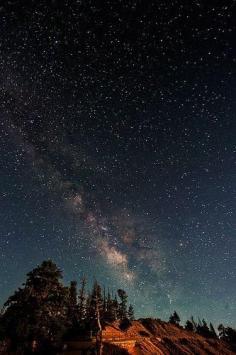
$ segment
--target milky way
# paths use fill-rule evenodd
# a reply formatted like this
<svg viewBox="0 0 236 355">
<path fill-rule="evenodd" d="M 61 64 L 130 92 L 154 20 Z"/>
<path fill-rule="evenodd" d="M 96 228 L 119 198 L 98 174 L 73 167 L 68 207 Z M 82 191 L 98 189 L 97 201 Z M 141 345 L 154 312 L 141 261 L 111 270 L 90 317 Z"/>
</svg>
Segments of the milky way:
<svg viewBox="0 0 236 355">
<path fill-rule="evenodd" d="M 90 284 L 95 279 L 113 289 L 124 286 L 134 304 L 138 316 L 150 315 L 166 319 L 175 308 L 184 319 L 192 315 L 203 317 L 214 323 L 224 322 L 235 325 L 236 313 L 235 299 L 236 295 L 235 170 L 236 135 L 235 122 L 235 102 L 236 36 L 235 15 L 236 1 L 92 1 L 29 1 L 11 0 L 0 6 L 0 52 L 1 188 L 0 211 L 1 215 L 0 238 L 0 298 L 1 304 L 24 280 L 25 274 L 44 259 L 51 258 L 62 268 L 66 282 L 86 275 Z"/>
</svg>

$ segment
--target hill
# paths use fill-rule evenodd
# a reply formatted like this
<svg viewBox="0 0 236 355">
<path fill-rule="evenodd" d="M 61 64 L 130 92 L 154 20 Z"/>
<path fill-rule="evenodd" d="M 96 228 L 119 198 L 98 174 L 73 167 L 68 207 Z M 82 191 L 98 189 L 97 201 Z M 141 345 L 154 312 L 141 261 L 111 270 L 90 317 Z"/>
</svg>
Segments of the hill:
<svg viewBox="0 0 236 355">
<path fill-rule="evenodd" d="M 103 339 L 105 343 L 112 343 L 118 349 L 110 354 L 116 354 L 123 353 L 123 349 L 127 349 L 127 354 L 140 355 L 154 354 L 158 355 L 191 354 L 207 355 L 211 354 L 224 355 L 236 354 L 236 349 L 232 349 L 229 344 L 221 340 L 203 337 L 191 331 L 187 331 L 181 327 L 159 320 L 151 319 L 141 319 L 136 321 L 132 321 L 130 325 L 125 329 L 121 330 L 118 322 L 115 322 L 111 325 L 107 325 L 103 331 Z M 111 353 L 107 349 L 107 354 Z"/>
</svg>

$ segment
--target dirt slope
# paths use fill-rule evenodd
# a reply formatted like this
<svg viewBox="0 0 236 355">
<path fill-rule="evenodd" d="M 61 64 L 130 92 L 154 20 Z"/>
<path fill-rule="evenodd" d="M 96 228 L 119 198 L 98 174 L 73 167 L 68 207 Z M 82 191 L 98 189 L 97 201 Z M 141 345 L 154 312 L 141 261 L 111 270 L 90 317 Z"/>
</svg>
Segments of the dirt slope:
<svg viewBox="0 0 236 355">
<path fill-rule="evenodd" d="M 104 333 L 105 337 L 119 337 L 121 343 L 117 345 L 126 349 L 128 354 L 139 355 L 145 355 L 149 354 L 164 355 L 186 354 L 201 355 L 227 355 L 236 354 L 236 351 L 230 349 L 229 345 L 219 340 L 205 338 L 199 335 L 181 328 L 159 320 L 149 319 L 141 319 L 137 321 L 133 321 L 131 325 L 125 330 L 120 331 L 118 323 L 106 326 Z M 130 345 L 126 347 L 125 341 L 130 339 L 135 339 L 137 345 Z M 122 339 L 124 339 L 124 343 L 122 346 Z"/>
</svg>

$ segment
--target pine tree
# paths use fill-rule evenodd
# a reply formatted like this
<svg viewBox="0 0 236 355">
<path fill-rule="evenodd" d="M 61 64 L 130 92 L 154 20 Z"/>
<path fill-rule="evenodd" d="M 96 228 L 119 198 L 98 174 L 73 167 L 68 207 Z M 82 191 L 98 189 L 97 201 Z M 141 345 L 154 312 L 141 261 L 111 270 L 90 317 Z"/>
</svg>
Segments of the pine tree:
<svg viewBox="0 0 236 355">
<path fill-rule="evenodd" d="M 78 318 L 80 323 L 84 321 L 86 317 L 86 292 L 85 294 L 86 280 L 84 276 L 81 281 L 81 287 L 79 291 L 78 302 Z"/>
<path fill-rule="evenodd" d="M 123 319 L 127 318 L 127 299 L 128 297 L 125 291 L 121 289 L 120 290 L 119 288 L 117 292 L 121 302 L 119 304 L 119 319 L 123 320 Z"/>
<path fill-rule="evenodd" d="M 89 290 L 86 295 L 85 302 L 85 317 L 83 322 L 81 322 L 85 325 L 86 329 L 90 329 L 90 311 L 91 297 L 91 293 Z"/>
<path fill-rule="evenodd" d="M 69 291 L 69 299 L 70 305 L 72 308 L 76 308 L 77 304 L 77 282 L 75 281 L 71 281 Z"/>
<path fill-rule="evenodd" d="M 112 312 L 114 320 L 117 320 L 119 317 L 119 305 L 116 295 L 115 297 L 112 301 Z"/>
<path fill-rule="evenodd" d="M 210 332 L 212 337 L 214 338 L 218 338 L 218 337 L 214 328 L 213 324 L 211 322 L 210 325 Z"/>
<path fill-rule="evenodd" d="M 104 319 L 107 312 L 107 299 L 105 287 L 103 289 L 103 307 L 102 311 L 103 317 Z"/>
<path fill-rule="evenodd" d="M 106 310 L 104 314 L 104 319 L 109 322 L 113 322 L 116 318 L 116 314 L 114 304 L 114 300 L 112 300 L 111 295 L 108 289 L 108 293 L 106 299 Z"/>
<path fill-rule="evenodd" d="M 211 333 L 206 321 L 205 322 L 205 318 L 204 320 L 203 318 L 201 322 L 200 319 L 197 327 L 197 333 L 205 337 L 211 337 Z"/>
<path fill-rule="evenodd" d="M 169 323 L 177 325 L 179 325 L 180 322 L 180 318 L 177 312 L 175 310 L 174 313 L 171 315 L 169 319 Z"/>
<path fill-rule="evenodd" d="M 190 319 L 193 325 L 194 331 L 195 333 L 197 330 L 197 324 L 194 319 L 192 315 Z"/>
<path fill-rule="evenodd" d="M 128 312 L 128 317 L 130 321 L 133 321 L 134 319 L 134 309 L 132 305 L 129 305 Z"/>
<path fill-rule="evenodd" d="M 76 326 L 78 321 L 78 315 L 77 298 L 77 282 L 75 281 L 71 281 L 69 289 L 69 319 L 70 319 L 73 326 Z"/>
<path fill-rule="evenodd" d="M 202 320 L 199 318 L 198 319 L 198 326 L 201 327 L 203 326 Z"/>
<path fill-rule="evenodd" d="M 88 307 L 88 320 L 91 326 L 96 330 L 100 330 L 101 326 L 102 315 L 103 305 L 103 301 L 101 289 L 100 285 L 95 280 L 93 287 L 92 293 L 91 294 L 90 301 Z"/>
<path fill-rule="evenodd" d="M 189 320 L 187 320 L 185 325 L 185 329 L 189 331 L 194 331 L 194 327 L 193 323 Z"/>
<path fill-rule="evenodd" d="M 223 324 L 220 324 L 218 328 L 219 333 L 219 337 L 220 339 L 225 341 L 225 342 L 229 343 L 233 351 L 236 351 L 236 330 L 230 327 L 224 327 Z"/>
<path fill-rule="evenodd" d="M 232 349 L 236 351 L 236 330 L 230 327 L 226 327 L 225 329 L 224 327 L 224 340 L 230 344 L 231 345 Z"/>
<path fill-rule="evenodd" d="M 219 334 L 219 338 L 223 340 L 225 340 L 226 336 L 226 328 L 222 325 L 224 324 L 220 324 L 218 327 Z"/>
</svg>

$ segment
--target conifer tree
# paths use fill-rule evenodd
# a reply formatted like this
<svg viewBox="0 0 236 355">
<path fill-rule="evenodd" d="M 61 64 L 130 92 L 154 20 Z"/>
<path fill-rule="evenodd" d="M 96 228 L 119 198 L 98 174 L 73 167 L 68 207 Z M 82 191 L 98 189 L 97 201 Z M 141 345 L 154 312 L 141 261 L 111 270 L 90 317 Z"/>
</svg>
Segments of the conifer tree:
<svg viewBox="0 0 236 355">
<path fill-rule="evenodd" d="M 171 315 L 169 319 L 169 323 L 177 325 L 179 325 L 180 322 L 180 318 L 177 312 L 175 310 L 174 313 Z"/>
<path fill-rule="evenodd" d="M 108 289 L 108 293 L 106 299 L 106 311 L 104 315 L 104 319 L 109 322 L 113 322 L 116 318 L 116 316 L 114 306 L 114 300 L 112 300 L 111 295 Z"/>
<path fill-rule="evenodd" d="M 107 312 L 107 299 L 105 287 L 103 289 L 103 307 L 102 311 L 103 317 L 104 319 Z"/>
<path fill-rule="evenodd" d="M 99 327 L 100 329 L 101 318 L 102 320 L 103 301 L 101 289 L 101 286 L 95 280 L 93 287 L 92 293 L 91 294 L 90 301 L 88 307 L 88 322 L 89 320 L 91 326 L 95 328 L 97 331 Z"/>
<path fill-rule="evenodd" d="M 86 316 L 86 292 L 85 294 L 86 280 L 84 276 L 81 281 L 81 286 L 79 291 L 78 302 L 78 316 L 79 322 L 81 322 L 85 320 Z"/>
<path fill-rule="evenodd" d="M 77 282 L 75 281 L 71 281 L 69 289 L 69 318 L 71 321 L 73 326 L 75 326 L 77 324 L 78 320 L 78 315 L 77 298 Z"/>
<path fill-rule="evenodd" d="M 131 321 L 135 320 L 134 319 L 134 309 L 132 305 L 130 303 L 128 310 L 128 319 Z"/>
<path fill-rule="evenodd" d="M 197 333 L 205 337 L 211 337 L 212 335 L 206 321 L 204 320 L 206 319 L 202 319 L 202 321 L 199 320 L 199 322 L 197 326 Z"/>
<path fill-rule="evenodd" d="M 75 281 L 71 281 L 69 291 L 69 298 L 70 306 L 74 308 L 76 308 L 77 304 L 77 282 Z"/>
<path fill-rule="evenodd" d="M 203 325 L 202 321 L 198 316 L 198 325 L 197 326 L 201 328 Z"/>
<path fill-rule="evenodd" d="M 223 337 L 224 341 L 225 341 L 230 344 L 233 350 L 236 351 L 236 330 L 230 327 L 226 327 L 225 329 L 224 327 L 224 339 Z"/>
<path fill-rule="evenodd" d="M 194 331 L 194 327 L 193 323 L 189 320 L 187 320 L 185 325 L 185 329 L 190 331 Z"/>
<path fill-rule="evenodd" d="M 112 309 L 113 319 L 116 320 L 119 318 L 119 305 L 116 294 L 115 297 L 112 301 Z"/>
<path fill-rule="evenodd" d="M 219 334 L 219 338 L 223 340 L 225 340 L 226 336 L 226 330 L 224 326 L 222 325 L 224 324 L 220 324 L 218 327 Z"/>
<path fill-rule="evenodd" d="M 125 291 L 121 289 L 120 290 L 119 288 L 117 292 L 120 299 L 119 308 L 119 318 L 122 320 L 126 318 L 127 318 L 127 299 L 128 297 Z"/>
<path fill-rule="evenodd" d="M 193 316 L 191 316 L 190 321 L 192 322 L 193 326 L 194 329 L 193 329 L 195 333 L 197 329 L 197 324 L 194 319 Z"/>
<path fill-rule="evenodd" d="M 218 338 L 218 337 L 214 328 L 213 324 L 211 322 L 209 327 L 210 327 L 211 336 L 214 338 Z"/>
</svg>

